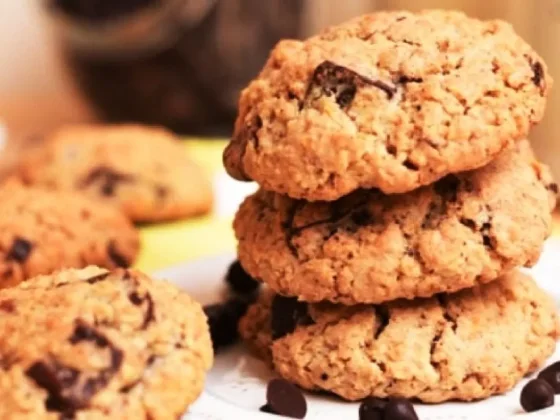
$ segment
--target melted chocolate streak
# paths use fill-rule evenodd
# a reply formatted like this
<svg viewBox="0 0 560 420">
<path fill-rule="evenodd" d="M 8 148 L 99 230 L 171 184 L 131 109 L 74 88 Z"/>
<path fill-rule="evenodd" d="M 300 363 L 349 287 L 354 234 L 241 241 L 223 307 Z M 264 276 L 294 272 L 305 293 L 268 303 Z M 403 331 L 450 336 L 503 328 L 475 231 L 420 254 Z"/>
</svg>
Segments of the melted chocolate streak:
<svg viewBox="0 0 560 420">
<path fill-rule="evenodd" d="M 368 212 L 362 207 L 368 202 L 366 198 L 351 208 L 341 211 L 333 205 L 330 208 L 331 216 L 327 218 L 314 221 L 301 226 L 294 226 L 295 218 L 297 214 L 306 204 L 303 200 L 296 201 L 290 209 L 286 221 L 282 224 L 285 232 L 287 245 L 293 255 L 297 257 L 298 253 L 297 247 L 292 243 L 295 236 L 300 234 L 305 230 L 323 224 L 331 225 L 330 234 L 324 239 L 327 240 L 335 234 L 340 227 L 339 224 L 349 216 L 356 214 L 357 218 L 353 218 L 353 222 L 360 225 L 365 225 L 370 224 L 374 220 L 363 216 Z"/>
<path fill-rule="evenodd" d="M 130 301 L 135 305 L 139 306 L 147 302 L 147 305 L 143 324 L 141 328 L 146 329 L 150 323 L 154 321 L 155 319 L 154 303 L 151 294 L 147 293 L 143 296 L 139 296 L 137 292 L 132 292 L 129 296 Z"/>
<path fill-rule="evenodd" d="M 382 81 L 366 77 L 348 68 L 327 60 L 323 62 L 316 68 L 314 72 L 306 94 L 304 103 L 309 103 L 313 98 L 317 89 L 327 96 L 335 95 L 336 101 L 341 108 L 347 108 L 352 102 L 357 91 L 358 87 L 370 85 L 375 87 L 383 91 L 387 94 L 388 99 L 392 99 L 397 90 L 396 87 Z"/>
<path fill-rule="evenodd" d="M 77 321 L 74 332 L 68 340 L 73 345 L 83 342 L 92 342 L 97 348 L 109 350 L 110 362 L 108 366 L 98 371 L 96 376 L 80 380 L 81 372 L 73 367 L 68 366 L 53 358 L 47 361 L 37 361 L 26 371 L 26 375 L 32 379 L 40 387 L 49 392 L 46 404 L 48 410 L 63 413 L 62 418 L 73 418 L 73 414 L 76 410 L 87 407 L 92 397 L 107 385 L 112 378 L 118 371 L 123 361 L 123 352 L 112 344 L 107 338 L 94 328 L 81 321 Z"/>
</svg>

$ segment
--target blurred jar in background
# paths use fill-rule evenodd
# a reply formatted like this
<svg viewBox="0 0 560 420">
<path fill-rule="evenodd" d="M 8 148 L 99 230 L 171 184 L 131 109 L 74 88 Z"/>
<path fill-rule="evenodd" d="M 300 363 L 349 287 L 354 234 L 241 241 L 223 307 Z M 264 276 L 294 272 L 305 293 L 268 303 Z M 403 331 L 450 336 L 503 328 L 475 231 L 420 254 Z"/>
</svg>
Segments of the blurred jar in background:
<svg viewBox="0 0 560 420">
<path fill-rule="evenodd" d="M 270 50 L 280 38 L 298 36 L 302 0 L 45 0 L 64 48 L 66 60 L 77 83 L 103 119 L 113 122 L 132 121 L 163 125 L 181 133 L 227 134 L 233 125 L 239 92 L 259 71 L 266 59 Z"/>
<path fill-rule="evenodd" d="M 336 24 L 355 16 L 377 10 L 400 9 L 415 11 L 428 8 L 459 9 L 474 17 L 489 19 L 499 18 L 511 22 L 517 31 L 543 55 L 556 82 L 549 103 L 545 120 L 532 133 L 531 138 L 540 157 L 552 166 L 558 180 L 560 175 L 560 124 L 553 116 L 560 108 L 560 0 L 317 0 L 44 0 L 50 5 L 51 15 L 65 45 L 68 59 L 83 90 L 104 117 L 111 121 L 138 121 L 165 125 L 182 133 L 214 132 L 227 135 L 231 132 L 239 92 L 258 72 L 265 61 L 269 51 L 280 38 L 309 36 L 329 25 Z"/>
</svg>

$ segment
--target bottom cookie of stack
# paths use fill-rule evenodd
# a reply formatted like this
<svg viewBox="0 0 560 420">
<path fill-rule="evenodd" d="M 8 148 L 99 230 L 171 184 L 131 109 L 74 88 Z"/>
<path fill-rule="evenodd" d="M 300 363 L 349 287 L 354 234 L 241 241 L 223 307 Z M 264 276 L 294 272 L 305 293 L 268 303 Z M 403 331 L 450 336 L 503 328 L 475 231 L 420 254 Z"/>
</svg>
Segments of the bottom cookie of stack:
<svg viewBox="0 0 560 420">
<path fill-rule="evenodd" d="M 429 299 L 402 300 L 380 305 L 345 306 L 328 303 L 309 304 L 265 292 L 240 322 L 240 334 L 260 356 L 271 363 L 280 376 L 306 389 L 331 392 L 349 400 L 359 400 L 369 396 L 382 397 L 395 396 L 418 399 L 425 402 L 435 403 L 453 399 L 466 401 L 481 399 L 507 391 L 528 373 L 534 371 L 553 353 L 560 330 L 555 307 L 551 299 L 527 275 L 514 271 L 494 282 L 448 295 L 441 294 Z"/>
</svg>

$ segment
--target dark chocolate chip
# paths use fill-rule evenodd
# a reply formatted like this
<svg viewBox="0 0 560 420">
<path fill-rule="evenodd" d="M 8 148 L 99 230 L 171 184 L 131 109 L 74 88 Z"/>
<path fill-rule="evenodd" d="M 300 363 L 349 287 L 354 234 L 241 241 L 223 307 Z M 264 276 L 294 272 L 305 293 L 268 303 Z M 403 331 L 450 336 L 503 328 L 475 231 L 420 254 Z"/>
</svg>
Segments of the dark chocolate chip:
<svg viewBox="0 0 560 420">
<path fill-rule="evenodd" d="M 362 208 L 352 213 L 350 217 L 353 223 L 357 225 L 358 226 L 365 226 L 371 224 L 374 220 L 372 215 L 367 208 Z"/>
<path fill-rule="evenodd" d="M 274 412 L 272 408 L 268 404 L 264 404 L 266 405 L 261 406 L 259 410 L 259 411 L 270 414 L 279 414 L 275 412 Z"/>
<path fill-rule="evenodd" d="M 26 372 L 26 375 L 35 381 L 37 385 L 45 389 L 48 393 L 46 404 L 48 410 L 68 413 L 78 409 L 86 407 L 93 396 L 102 389 L 103 389 L 118 370 L 122 363 L 123 357 L 122 351 L 108 344 L 110 351 L 111 362 L 109 366 L 100 370 L 96 376 L 80 379 L 85 374 L 71 367 L 64 365 L 56 360 L 35 362 Z"/>
<path fill-rule="evenodd" d="M 385 407 L 385 414 L 384 419 L 389 420 L 418 420 L 418 417 L 412 404 L 407 399 L 401 398 L 390 398 Z"/>
<path fill-rule="evenodd" d="M 359 420 L 383 420 L 384 418 L 385 408 L 387 404 L 387 400 L 385 400 L 373 397 L 368 397 L 360 403 L 359 412 Z"/>
<path fill-rule="evenodd" d="M 4 301 L 0 301 L 0 311 L 6 312 L 9 313 L 14 313 L 16 309 L 16 308 L 15 304 L 13 300 L 2 300 Z"/>
<path fill-rule="evenodd" d="M 457 199 L 458 190 L 460 186 L 461 182 L 457 176 L 453 175 L 447 175 L 447 176 L 437 181 L 434 185 L 434 191 L 439 195 L 446 201 L 455 202 Z"/>
<path fill-rule="evenodd" d="M 376 305 L 375 308 L 375 314 L 378 319 L 379 323 L 378 327 L 373 338 L 377 339 L 383 332 L 389 323 L 390 319 L 390 314 L 387 305 Z"/>
<path fill-rule="evenodd" d="M 94 284 L 102 281 L 106 279 L 110 274 L 109 272 L 106 272 L 87 279 L 86 282 L 90 284 Z"/>
<path fill-rule="evenodd" d="M 273 299 L 271 311 L 271 321 L 272 339 L 275 340 L 279 339 L 293 332 L 298 325 L 311 325 L 313 322 L 308 313 L 308 303 L 298 301 L 297 298 L 285 297 L 277 294 Z"/>
<path fill-rule="evenodd" d="M 228 285 L 233 291 L 242 295 L 248 295 L 252 294 L 258 290 L 260 283 L 254 279 L 244 270 L 239 261 L 234 261 L 230 266 L 226 275 L 225 280 Z"/>
<path fill-rule="evenodd" d="M 146 306 L 143 324 L 141 328 L 146 329 L 150 323 L 155 320 L 155 316 L 154 303 L 151 295 L 148 291 L 145 295 L 141 296 L 135 291 L 128 295 L 129 299 L 134 305 L 139 306 L 146 304 Z"/>
<path fill-rule="evenodd" d="M 560 361 L 549 366 L 544 369 L 539 373 L 538 378 L 547 382 L 553 389 L 556 394 L 560 394 Z"/>
<path fill-rule="evenodd" d="M 552 183 L 547 186 L 547 188 L 548 190 L 553 192 L 553 193 L 557 194 L 559 190 L 558 185 L 556 183 Z"/>
<path fill-rule="evenodd" d="M 109 167 L 105 166 L 98 166 L 90 171 L 78 184 L 79 188 L 86 188 L 94 184 L 98 184 L 103 195 L 108 196 L 114 195 L 116 187 L 120 184 L 133 182 L 134 178 L 132 175 L 120 173 Z"/>
<path fill-rule="evenodd" d="M 343 66 L 334 63 L 330 61 L 323 61 L 315 70 L 312 76 L 304 101 L 304 106 L 308 106 L 316 100 L 323 96 L 334 96 L 336 103 L 343 109 L 349 108 L 352 103 L 359 87 L 373 86 L 384 91 L 390 100 L 396 92 L 395 87 L 379 80 L 371 79 Z"/>
<path fill-rule="evenodd" d="M 238 340 L 238 323 L 240 319 L 246 312 L 248 307 L 247 303 L 239 299 L 231 299 L 224 303 L 209 305 L 204 307 L 204 311 L 208 319 L 211 337 L 214 349 L 216 351 L 233 344 Z"/>
<path fill-rule="evenodd" d="M 539 61 L 536 61 L 532 62 L 531 67 L 533 71 L 533 76 L 532 80 L 535 85 L 540 87 L 540 84 L 544 77 L 544 70 L 542 65 Z"/>
<path fill-rule="evenodd" d="M 520 402 L 523 409 L 527 412 L 531 412 L 543 409 L 554 405 L 554 390 L 549 383 L 541 379 L 533 379 L 526 384 L 521 391 Z"/>
<path fill-rule="evenodd" d="M 63 392 L 69 387 L 72 387 L 78 379 L 79 375 L 79 371 L 68 367 L 65 367 L 55 362 L 48 366 L 45 362 L 38 361 L 33 364 L 26 370 L 25 374 L 35 382 L 40 387 L 47 391 L 46 409 L 50 411 L 69 412 L 74 410 L 77 406 L 72 399 L 68 399 L 63 396 Z"/>
<path fill-rule="evenodd" d="M 389 154 L 393 156 L 396 156 L 397 152 L 397 150 L 396 146 L 392 145 L 387 145 L 386 149 Z"/>
<path fill-rule="evenodd" d="M 121 254 L 117 248 L 115 241 L 110 241 L 107 247 L 107 253 L 110 259 L 114 264 L 116 266 L 122 268 L 128 268 L 131 263 L 128 258 Z"/>
<path fill-rule="evenodd" d="M 496 249 L 495 248 L 492 238 L 489 235 L 483 234 L 482 239 L 483 237 L 483 245 L 488 248 L 492 250 Z"/>
<path fill-rule="evenodd" d="M 423 82 L 423 79 L 419 77 L 414 77 L 403 75 L 398 78 L 397 83 L 401 84 L 414 83 L 419 83 Z"/>
<path fill-rule="evenodd" d="M 403 166 L 404 166 L 408 169 L 413 171 L 417 171 L 419 168 L 419 166 L 415 163 L 408 159 L 407 159 L 403 162 Z"/>
<path fill-rule="evenodd" d="M 325 373 L 322 373 L 320 378 L 321 378 L 322 381 L 327 381 L 329 379 L 329 375 Z"/>
<path fill-rule="evenodd" d="M 461 218 L 460 221 L 460 223 L 469 228 L 472 230 L 475 230 L 476 228 L 476 223 L 474 220 L 466 218 Z"/>
<path fill-rule="evenodd" d="M 24 263 L 28 258 L 32 251 L 34 245 L 30 241 L 20 237 L 16 237 L 13 242 L 11 247 L 7 254 L 6 259 L 9 260 L 14 260 L 20 263 Z"/>
<path fill-rule="evenodd" d="M 94 328 L 82 321 L 78 319 L 74 328 L 73 334 L 69 338 L 69 342 L 72 344 L 77 344 L 84 341 L 88 342 L 92 342 L 98 347 L 103 348 L 109 346 L 109 342 L 107 338 L 102 334 Z"/>
<path fill-rule="evenodd" d="M 282 379 L 273 379 L 268 383 L 266 395 L 267 400 L 267 404 L 272 410 L 276 414 L 292 418 L 303 419 L 307 412 L 307 404 L 303 393 L 293 384 Z"/>
</svg>

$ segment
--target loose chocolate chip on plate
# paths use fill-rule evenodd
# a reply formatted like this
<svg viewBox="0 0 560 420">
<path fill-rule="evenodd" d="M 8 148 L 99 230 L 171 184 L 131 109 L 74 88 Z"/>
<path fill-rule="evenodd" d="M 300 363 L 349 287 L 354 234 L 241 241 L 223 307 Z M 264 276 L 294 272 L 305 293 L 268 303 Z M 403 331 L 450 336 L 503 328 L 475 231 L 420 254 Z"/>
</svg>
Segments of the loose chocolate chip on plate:
<svg viewBox="0 0 560 420">
<path fill-rule="evenodd" d="M 253 293 L 260 287 L 260 283 L 254 279 L 248 274 L 246 272 L 238 261 L 234 261 L 230 266 L 227 273 L 225 278 L 226 282 L 233 291 L 242 295 L 248 295 Z"/>
<path fill-rule="evenodd" d="M 204 311 L 208 319 L 211 337 L 213 345 L 215 351 L 235 343 L 238 338 L 238 323 L 241 317 L 245 314 L 248 304 L 238 299 L 231 299 L 224 303 L 205 306 Z"/>
<path fill-rule="evenodd" d="M 307 404 L 303 393 L 294 385 L 289 382 L 282 379 L 273 379 L 268 383 L 266 395 L 268 405 L 274 413 L 291 418 L 302 419 L 305 417 L 307 410 Z"/>
<path fill-rule="evenodd" d="M 538 378 L 547 382 L 553 389 L 556 394 L 560 394 L 560 361 L 549 366 L 544 369 L 539 373 Z"/>
<path fill-rule="evenodd" d="M 407 399 L 401 398 L 390 398 L 385 407 L 385 415 L 384 419 L 389 420 L 418 420 L 418 417 L 416 413 L 412 404 Z"/>
<path fill-rule="evenodd" d="M 388 401 L 381 399 L 373 397 L 367 397 L 361 404 L 359 408 L 359 420 L 384 420 L 385 408 Z"/>
<path fill-rule="evenodd" d="M 33 249 L 33 245 L 30 241 L 20 237 L 16 237 L 8 253 L 6 258 L 9 260 L 14 260 L 20 263 L 24 263 L 28 258 Z"/>
<path fill-rule="evenodd" d="M 261 407 L 260 407 L 259 411 L 270 414 L 279 414 L 275 412 L 274 412 L 271 407 L 267 404 L 266 404 Z"/>
<path fill-rule="evenodd" d="M 554 389 L 545 381 L 541 379 L 533 379 L 526 384 L 521 391 L 520 402 L 523 409 L 527 412 L 531 412 L 543 409 L 554 405 Z"/>
</svg>

